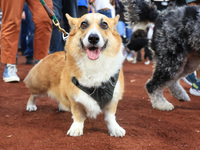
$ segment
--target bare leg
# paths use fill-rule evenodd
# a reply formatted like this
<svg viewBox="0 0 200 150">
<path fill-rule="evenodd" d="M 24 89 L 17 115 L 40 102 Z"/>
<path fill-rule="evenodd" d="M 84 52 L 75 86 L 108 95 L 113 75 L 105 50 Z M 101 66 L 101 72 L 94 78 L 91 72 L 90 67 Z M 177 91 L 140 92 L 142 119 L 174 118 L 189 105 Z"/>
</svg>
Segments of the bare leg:
<svg viewBox="0 0 200 150">
<path fill-rule="evenodd" d="M 200 79 L 200 69 L 196 71 L 197 75 L 197 78 Z"/>
</svg>

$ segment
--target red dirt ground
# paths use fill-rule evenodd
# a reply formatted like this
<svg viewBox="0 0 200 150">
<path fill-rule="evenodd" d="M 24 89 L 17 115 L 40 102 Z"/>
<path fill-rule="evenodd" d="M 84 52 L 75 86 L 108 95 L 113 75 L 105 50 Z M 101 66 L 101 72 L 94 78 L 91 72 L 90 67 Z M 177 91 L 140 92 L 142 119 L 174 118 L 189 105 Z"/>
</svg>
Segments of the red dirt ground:
<svg viewBox="0 0 200 150">
<path fill-rule="evenodd" d="M 66 133 L 72 123 L 71 113 L 65 112 L 59 112 L 58 109 L 57 102 L 44 98 L 38 99 L 37 104 L 38 110 L 35 112 L 28 112 L 25 110 L 27 101 L 29 97 L 29 91 L 22 82 L 28 72 L 34 65 L 25 65 L 25 61 L 24 56 L 19 56 L 18 69 L 18 74 L 21 79 L 20 83 L 4 83 L 1 77 L 0 82 L 0 149 L 10 150 L 37 149 L 53 149 L 57 150 L 70 149 L 90 149 L 97 149 L 106 150 L 110 149 L 129 150 L 196 150 L 200 150 L 200 97 L 190 95 L 192 101 L 188 102 L 179 102 L 169 94 L 168 89 L 164 93 L 165 97 L 176 106 L 174 110 L 169 112 L 165 112 L 153 109 L 150 102 L 144 87 L 147 80 L 151 77 L 152 71 L 152 65 L 145 66 L 143 61 L 136 64 L 132 64 L 128 62 L 124 62 L 125 86 L 125 91 L 123 99 L 119 104 L 116 116 L 118 122 L 126 131 L 126 136 L 122 138 L 118 138 L 109 136 L 106 125 L 103 119 L 103 115 L 98 116 L 97 120 L 89 119 L 85 120 L 84 135 L 80 137 L 71 137 L 66 135 Z M 190 87 L 181 80 L 181 83 L 188 93 Z M 0 66 L 0 76 L 2 77 L 4 66 L 2 63 Z"/>
</svg>

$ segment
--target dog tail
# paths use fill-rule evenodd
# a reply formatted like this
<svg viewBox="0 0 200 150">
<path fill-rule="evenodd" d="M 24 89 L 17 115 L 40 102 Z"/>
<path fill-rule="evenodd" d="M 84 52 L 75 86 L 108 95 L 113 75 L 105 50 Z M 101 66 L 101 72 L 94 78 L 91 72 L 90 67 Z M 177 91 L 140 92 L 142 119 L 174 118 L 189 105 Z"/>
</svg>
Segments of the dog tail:
<svg viewBox="0 0 200 150">
<path fill-rule="evenodd" d="M 125 8 L 125 12 L 124 14 L 126 22 L 132 26 L 135 24 L 137 24 L 143 22 L 152 22 L 154 23 L 159 13 L 156 6 L 150 2 L 148 2 L 144 0 L 123 0 L 123 3 Z"/>
</svg>

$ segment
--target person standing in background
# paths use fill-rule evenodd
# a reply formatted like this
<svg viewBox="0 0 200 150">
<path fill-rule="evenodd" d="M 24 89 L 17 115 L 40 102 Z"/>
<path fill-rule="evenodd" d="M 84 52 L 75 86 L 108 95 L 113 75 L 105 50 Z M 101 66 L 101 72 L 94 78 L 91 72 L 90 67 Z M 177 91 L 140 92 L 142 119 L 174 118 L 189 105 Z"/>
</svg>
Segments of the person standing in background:
<svg viewBox="0 0 200 150">
<path fill-rule="evenodd" d="M 21 37 L 20 35 L 21 41 L 21 45 L 22 53 L 25 55 L 26 59 L 26 64 L 33 64 L 33 44 L 35 28 L 34 24 L 32 20 L 32 15 L 30 11 L 26 2 L 25 2 L 22 15 L 21 30 Z"/>
<path fill-rule="evenodd" d="M 103 0 L 105 1 L 99 0 L 95 0 L 95 5 L 97 13 L 100 13 L 105 15 L 109 18 L 112 18 L 112 14 L 111 10 L 113 9 L 113 6 L 111 5 L 112 1 L 108 0 Z"/>
<path fill-rule="evenodd" d="M 125 10 L 124 9 L 124 5 L 122 4 L 122 0 L 116 0 L 115 3 L 116 16 L 118 13 L 120 16 L 117 26 L 117 30 L 121 37 L 124 45 L 126 46 L 131 39 L 132 31 L 132 30 L 126 22 L 125 24 L 124 14 Z M 125 58 L 129 61 L 133 61 L 133 57 L 132 57 L 135 52 L 134 51 L 130 52 L 129 53 L 126 49 L 124 50 L 125 54 Z"/>
<path fill-rule="evenodd" d="M 21 80 L 20 79 L 17 74 L 16 61 L 16 57 L 18 49 L 18 45 L 20 29 L 21 22 L 24 3 L 25 3 L 25 0 L 1 0 L 0 5 L 2 12 L 1 38 L 1 62 L 5 64 L 5 69 L 3 74 L 3 78 L 4 82 L 18 82 Z M 52 30 L 52 26 L 51 21 L 39 0 L 26 0 L 27 3 L 32 14 L 32 18 L 35 26 L 34 45 L 34 53 L 35 63 L 42 59 L 46 56 L 48 55 L 51 35 Z M 46 4 L 52 9 L 53 9 L 53 5 L 52 0 L 45 0 Z"/>
<path fill-rule="evenodd" d="M 78 0 L 78 17 L 84 16 L 83 15 L 88 13 L 89 12 L 88 7 L 88 3 L 91 4 L 96 0 Z"/>
<path fill-rule="evenodd" d="M 53 25 L 51 38 L 49 52 L 50 54 L 58 51 L 62 51 L 64 50 L 64 46 L 65 42 L 63 40 L 61 31 L 60 33 L 59 30 L 53 23 Z M 53 0 L 53 11 L 57 18 L 60 23 L 62 21 L 64 16 L 63 15 L 62 11 L 63 7 L 63 0 Z"/>
<path fill-rule="evenodd" d="M 78 0 L 78 16 L 79 18 L 83 15 L 88 13 L 88 1 L 86 0 Z"/>
<path fill-rule="evenodd" d="M 74 17 L 77 17 L 78 9 L 77 11 L 78 6 L 77 5 L 77 1 L 75 0 L 53 0 L 53 11 L 61 25 L 63 25 L 66 32 L 69 32 L 70 28 L 67 20 L 65 15 L 67 12 L 70 16 Z M 65 50 L 64 49 L 65 41 L 63 40 L 62 35 L 62 33 L 58 31 L 60 30 L 54 25 L 53 24 L 53 28 L 51 37 L 50 48 L 49 52 L 50 54 L 56 52 Z"/>
<path fill-rule="evenodd" d="M 70 27 L 68 23 L 68 21 L 65 15 L 67 13 L 72 17 L 77 18 L 78 16 L 78 7 L 77 0 L 63 0 L 63 7 L 62 12 L 64 16 L 63 17 L 63 23 L 65 31 L 68 32 L 70 31 Z"/>
</svg>

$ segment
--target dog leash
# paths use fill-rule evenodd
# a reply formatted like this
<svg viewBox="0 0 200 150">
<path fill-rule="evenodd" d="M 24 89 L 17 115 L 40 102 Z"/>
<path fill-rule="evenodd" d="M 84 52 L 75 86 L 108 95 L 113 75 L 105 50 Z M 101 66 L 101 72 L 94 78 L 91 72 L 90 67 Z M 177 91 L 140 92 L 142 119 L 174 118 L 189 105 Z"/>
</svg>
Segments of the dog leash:
<svg viewBox="0 0 200 150">
<path fill-rule="evenodd" d="M 62 29 L 59 22 L 57 18 L 53 12 L 44 1 L 45 0 L 40 0 L 40 1 L 47 13 L 50 18 L 55 26 L 60 30 L 58 31 L 62 33 L 63 40 L 66 41 L 69 35 L 68 31 L 67 33 L 63 28 Z"/>
</svg>

